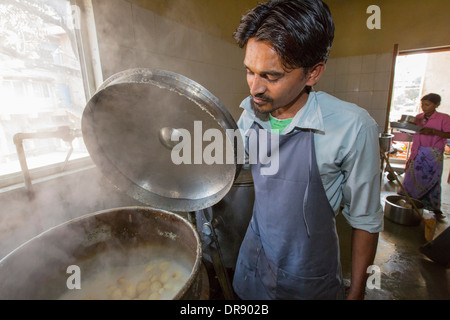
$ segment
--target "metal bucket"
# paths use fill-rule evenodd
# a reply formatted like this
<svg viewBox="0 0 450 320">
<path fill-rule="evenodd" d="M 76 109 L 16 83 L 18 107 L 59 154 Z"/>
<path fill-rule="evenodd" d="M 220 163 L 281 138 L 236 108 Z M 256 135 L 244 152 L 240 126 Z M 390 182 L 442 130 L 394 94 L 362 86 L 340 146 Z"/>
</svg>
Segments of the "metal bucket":
<svg viewBox="0 0 450 320">
<path fill-rule="evenodd" d="M 174 253 L 169 258 L 184 265 L 190 270 L 188 279 L 172 299 L 207 299 L 209 294 L 209 286 L 206 273 L 201 264 L 202 250 L 200 240 L 195 229 L 187 220 L 176 214 L 165 211 L 139 207 L 129 207 L 98 212 L 73 220 L 51 229 L 23 244 L 0 261 L 0 299 L 25 300 L 50 300 L 61 299 L 72 290 L 78 291 L 77 296 L 96 299 L 89 291 L 83 292 L 93 277 L 115 268 L 134 268 L 154 258 L 155 248 L 159 248 L 166 252 Z M 79 267 L 81 282 L 81 289 L 69 288 L 70 276 L 69 267 Z M 106 290 L 111 283 L 105 283 Z"/>
<path fill-rule="evenodd" d="M 422 202 L 416 199 L 412 199 L 414 203 L 418 209 L 420 215 L 416 212 L 406 197 L 398 195 L 392 195 L 386 197 L 385 202 L 385 208 L 384 212 L 386 218 L 395 223 L 408 226 L 414 226 L 419 225 L 422 220 L 424 206 Z"/>
</svg>

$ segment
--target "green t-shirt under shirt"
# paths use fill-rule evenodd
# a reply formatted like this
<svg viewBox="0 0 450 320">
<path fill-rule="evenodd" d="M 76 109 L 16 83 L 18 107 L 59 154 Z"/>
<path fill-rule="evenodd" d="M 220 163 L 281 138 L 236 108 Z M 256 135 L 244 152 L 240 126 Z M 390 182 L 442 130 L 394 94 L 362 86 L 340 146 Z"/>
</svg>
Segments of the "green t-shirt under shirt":
<svg viewBox="0 0 450 320">
<path fill-rule="evenodd" d="M 271 127 L 273 132 L 277 132 L 273 130 L 279 130 L 278 133 L 280 133 L 291 123 L 293 119 L 292 118 L 288 119 L 278 119 L 274 117 L 269 114 L 270 121 Z"/>
</svg>

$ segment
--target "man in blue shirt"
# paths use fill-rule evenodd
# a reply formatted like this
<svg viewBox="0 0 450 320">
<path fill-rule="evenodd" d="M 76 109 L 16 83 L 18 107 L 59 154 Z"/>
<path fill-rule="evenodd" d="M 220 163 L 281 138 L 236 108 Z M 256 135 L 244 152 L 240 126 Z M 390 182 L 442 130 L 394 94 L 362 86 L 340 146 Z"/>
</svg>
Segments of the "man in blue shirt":
<svg viewBox="0 0 450 320">
<path fill-rule="evenodd" d="M 335 217 L 342 205 L 342 213 L 353 228 L 352 241 L 352 278 L 347 299 L 363 299 L 367 277 L 367 269 L 374 261 L 379 233 L 383 228 L 383 213 L 380 201 L 380 160 L 377 125 L 364 109 L 321 92 L 315 93 L 312 89 L 324 71 L 334 36 L 334 24 L 327 6 L 321 0 L 273 0 L 259 5 L 244 16 L 234 36 L 240 46 L 246 49 L 244 63 L 251 95 L 242 102 L 243 113 L 237 124 L 246 138 L 246 149 L 252 149 L 248 143 L 261 141 L 261 137 L 268 137 L 269 143 L 277 140 L 277 154 L 280 168 L 275 173 L 263 174 L 262 169 L 268 165 L 260 161 L 251 164 L 255 188 L 255 202 L 253 216 L 240 250 L 233 285 L 238 296 L 243 299 L 344 299 Z"/>
</svg>

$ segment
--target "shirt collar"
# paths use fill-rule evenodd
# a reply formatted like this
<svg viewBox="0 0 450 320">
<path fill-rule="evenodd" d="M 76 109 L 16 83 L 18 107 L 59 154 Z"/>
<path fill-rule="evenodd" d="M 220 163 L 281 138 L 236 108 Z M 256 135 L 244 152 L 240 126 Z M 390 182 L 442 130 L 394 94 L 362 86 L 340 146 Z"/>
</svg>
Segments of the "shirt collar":
<svg viewBox="0 0 450 320">
<path fill-rule="evenodd" d="M 428 120 L 431 119 L 435 119 L 433 118 L 439 117 L 439 113 L 440 112 L 436 111 L 429 117 L 428 116 Z M 425 117 L 425 113 L 422 113 L 418 115 L 417 118 L 424 119 Z"/>
<path fill-rule="evenodd" d="M 291 131 L 296 127 L 302 129 L 310 129 L 316 131 L 324 132 L 323 117 L 321 109 L 318 101 L 316 92 L 310 92 L 307 102 L 298 112 L 293 119 L 290 125 L 289 125 L 283 130 L 283 134 Z M 262 119 L 256 116 L 252 108 L 251 103 L 251 96 L 247 97 L 241 105 L 241 108 L 247 111 L 251 116 L 255 122 L 259 123 L 263 127 L 265 128 L 271 125 L 270 124 L 269 117 Z"/>
</svg>

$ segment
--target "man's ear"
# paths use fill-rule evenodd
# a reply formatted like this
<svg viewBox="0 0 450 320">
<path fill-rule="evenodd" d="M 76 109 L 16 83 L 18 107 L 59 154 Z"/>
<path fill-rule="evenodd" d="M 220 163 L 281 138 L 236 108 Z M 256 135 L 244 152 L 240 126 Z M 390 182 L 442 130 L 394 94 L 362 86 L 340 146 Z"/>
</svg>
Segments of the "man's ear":
<svg viewBox="0 0 450 320">
<path fill-rule="evenodd" d="M 315 86 L 318 82 L 321 76 L 325 70 L 326 68 L 326 66 L 324 62 L 320 62 L 317 64 L 309 70 L 307 77 L 308 77 L 308 80 L 306 84 L 308 86 Z"/>
</svg>

